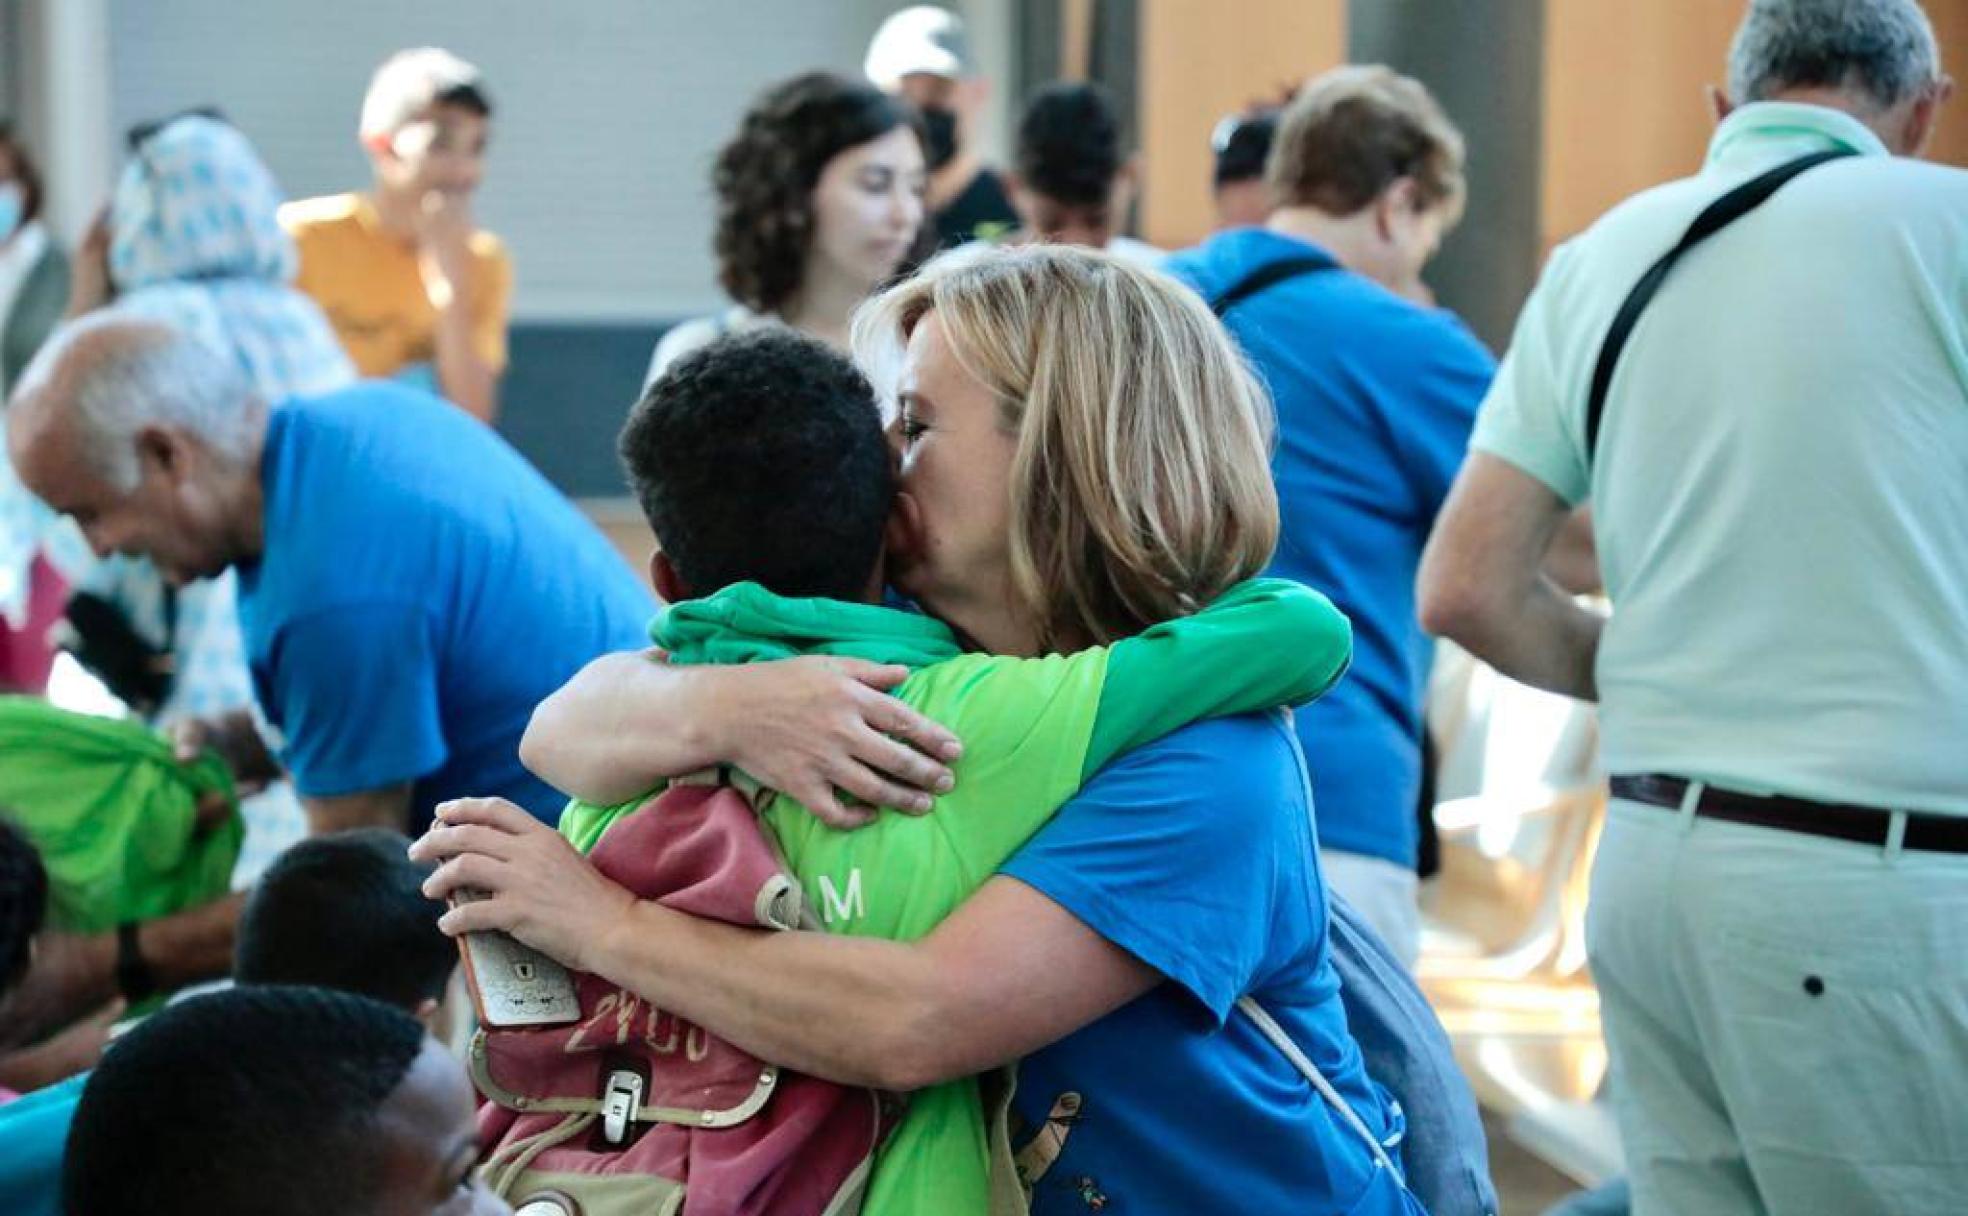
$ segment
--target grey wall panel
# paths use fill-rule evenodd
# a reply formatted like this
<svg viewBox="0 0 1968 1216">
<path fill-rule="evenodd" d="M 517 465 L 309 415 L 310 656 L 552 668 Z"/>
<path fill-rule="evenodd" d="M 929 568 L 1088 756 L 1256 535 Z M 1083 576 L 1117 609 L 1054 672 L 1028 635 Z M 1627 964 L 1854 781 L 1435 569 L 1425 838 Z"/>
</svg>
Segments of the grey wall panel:
<svg viewBox="0 0 1968 1216">
<path fill-rule="evenodd" d="M 1348 7 L 1349 57 L 1355 62 L 1381 62 L 1425 82 L 1462 130 L 1467 141 L 1469 202 L 1466 214 L 1426 276 L 1443 304 L 1461 314 L 1490 346 L 1502 351 L 1538 269 L 1543 4 L 1527 0 L 1352 0 Z"/>
<path fill-rule="evenodd" d="M 500 431 L 566 493 L 582 498 L 615 498 L 628 494 L 615 454 L 615 438 L 639 390 L 655 343 L 665 326 L 659 324 L 542 322 L 516 325 L 511 334 L 511 366 L 503 386 Z"/>
<path fill-rule="evenodd" d="M 350 189 L 366 180 L 367 165 L 354 136 L 361 95 L 374 65 L 395 48 L 444 44 L 484 68 L 497 109 L 492 157 L 481 206 L 482 220 L 506 239 L 516 260 L 518 316 L 652 321 L 714 304 L 707 174 L 710 159 L 752 94 L 772 80 L 812 67 L 858 74 L 867 40 L 894 0 L 430 0 L 253 0 L 112 0 L 112 111 L 117 129 L 198 103 L 217 103 L 254 139 L 290 196 Z"/>
</svg>

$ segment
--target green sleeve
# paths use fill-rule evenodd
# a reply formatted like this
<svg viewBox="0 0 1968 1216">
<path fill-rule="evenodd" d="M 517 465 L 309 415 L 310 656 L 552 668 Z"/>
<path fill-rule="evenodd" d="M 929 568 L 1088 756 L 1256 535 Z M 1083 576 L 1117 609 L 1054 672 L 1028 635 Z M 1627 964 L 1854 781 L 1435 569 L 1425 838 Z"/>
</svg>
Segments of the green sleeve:
<svg viewBox="0 0 1968 1216">
<path fill-rule="evenodd" d="M 1097 714 L 1082 770 L 1083 781 L 1113 758 L 1200 719 L 1309 702 L 1329 689 L 1348 668 L 1352 646 L 1350 622 L 1325 596 L 1288 580 L 1265 578 L 1240 583 L 1195 615 L 1161 623 L 1111 646 Z"/>
<path fill-rule="evenodd" d="M 599 806 L 576 799 L 569 802 L 563 811 L 557 825 L 559 833 L 584 855 L 592 851 L 606 832 L 616 821 L 644 805 L 661 787 L 612 806 Z"/>
</svg>

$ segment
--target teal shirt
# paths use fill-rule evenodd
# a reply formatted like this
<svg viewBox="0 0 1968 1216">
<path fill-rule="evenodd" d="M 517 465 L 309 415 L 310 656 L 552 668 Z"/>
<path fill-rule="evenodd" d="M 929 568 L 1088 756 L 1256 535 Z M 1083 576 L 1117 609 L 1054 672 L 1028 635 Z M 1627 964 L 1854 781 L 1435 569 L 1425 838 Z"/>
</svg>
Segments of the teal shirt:
<svg viewBox="0 0 1968 1216">
<path fill-rule="evenodd" d="M 1597 654 L 1605 768 L 1612 773 L 1669 772 L 1742 788 L 1843 802 L 1968 815 L 1968 188 L 1968 172 L 1891 155 L 1872 131 L 1840 111 L 1794 103 L 1756 103 L 1739 108 L 1717 128 L 1702 172 L 1633 197 L 1554 253 L 1529 302 L 1478 420 L 1471 447 L 1517 466 L 1570 504 L 1591 500 L 1600 564 L 1614 609 Z M 1588 469 L 1582 434 L 1589 380 L 1611 318 L 1636 281 L 1706 205 L 1739 182 L 1804 153 L 1841 147 L 1860 154 L 1813 168 L 1679 263 L 1641 318 L 1611 383 L 1596 459 Z"/>
<path fill-rule="evenodd" d="M 87 1080 L 86 1072 L 0 1105 L 0 1211 L 10 1216 L 61 1216 L 61 1173 L 67 1135 Z"/>
</svg>

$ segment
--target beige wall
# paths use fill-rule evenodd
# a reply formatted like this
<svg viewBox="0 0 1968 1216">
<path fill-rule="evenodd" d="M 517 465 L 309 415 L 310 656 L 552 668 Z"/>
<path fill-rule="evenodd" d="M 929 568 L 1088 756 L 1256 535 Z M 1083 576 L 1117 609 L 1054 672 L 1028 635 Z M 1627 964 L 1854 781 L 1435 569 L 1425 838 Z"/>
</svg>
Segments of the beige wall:
<svg viewBox="0 0 1968 1216">
<path fill-rule="evenodd" d="M 1968 168 L 1968 94 L 1961 91 L 1968 82 L 1968 0 L 1925 0 L 1924 6 L 1933 22 L 1941 49 L 1943 69 L 1957 78 L 1957 95 L 1942 113 L 1931 154 L 1934 158 Z"/>
<path fill-rule="evenodd" d="M 1215 226 L 1209 188 L 1212 159 L 1207 138 L 1219 118 L 1343 61 L 1345 54 L 1345 0 L 1141 0 L 1139 100 L 1140 139 L 1145 166 L 1141 226 L 1145 240 L 1172 249 L 1195 243 Z"/>
<path fill-rule="evenodd" d="M 1694 171 L 1699 165 L 1713 122 L 1704 86 L 1722 83 L 1727 43 L 1741 16 L 1741 5 L 1713 0 L 1650 0 L 1643 4 L 1612 3 L 1607 0 L 1551 0 L 1547 3 L 1544 78 L 1541 232 L 1545 249 L 1579 232 L 1615 203 L 1641 189 Z"/>
<path fill-rule="evenodd" d="M 1617 201 L 1646 187 L 1693 171 L 1699 166 L 1713 122 L 1704 87 L 1725 80 L 1727 48 L 1743 7 L 1723 0 L 1650 0 L 1638 4 L 1599 0 L 1548 0 L 1546 11 L 1541 232 L 1545 249 L 1579 232 Z M 1962 49 L 1968 46 L 1968 0 L 1925 0 L 1949 68 L 1960 74 Z M 1944 114 L 1932 154 L 1937 158 L 1968 166 L 1968 98 L 1958 98 Z"/>
</svg>

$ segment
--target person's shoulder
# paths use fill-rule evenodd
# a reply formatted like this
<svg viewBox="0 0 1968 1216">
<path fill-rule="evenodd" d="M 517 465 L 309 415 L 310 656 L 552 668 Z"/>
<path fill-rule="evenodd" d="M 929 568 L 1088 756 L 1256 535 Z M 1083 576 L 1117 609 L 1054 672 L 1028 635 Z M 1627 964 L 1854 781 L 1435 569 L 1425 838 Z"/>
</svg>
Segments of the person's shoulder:
<svg viewBox="0 0 1968 1216">
<path fill-rule="evenodd" d="M 357 475 L 368 461 L 383 460 L 400 467 L 422 463 L 451 462 L 491 437 L 494 433 L 453 405 L 419 389 L 382 379 L 363 379 L 320 393 L 287 398 L 276 412 L 287 432 L 287 443 L 320 454 L 332 449 L 345 452 Z"/>
<path fill-rule="evenodd" d="M 510 255 L 507 247 L 499 236 L 487 229 L 476 229 L 469 239 L 469 247 L 474 256 L 481 261 L 504 268 L 510 266 Z"/>
<path fill-rule="evenodd" d="M 1620 200 L 1585 227 L 1568 234 L 1554 246 L 1540 274 L 1540 284 L 1567 290 L 1577 281 L 1595 283 L 1611 274 L 1612 280 L 1629 287 L 1635 273 L 1663 253 L 1682 233 L 1688 224 L 1719 191 L 1713 175 L 1703 172 L 1656 184 Z"/>
<path fill-rule="evenodd" d="M 1304 798 L 1291 799 L 1291 790 L 1303 787 L 1302 771 L 1289 719 L 1281 710 L 1214 718 L 1190 724 L 1114 760 L 1088 782 L 1081 798 L 1149 809 L 1159 806 L 1176 808 L 1201 799 L 1233 819 L 1251 823 L 1270 817 L 1284 807 L 1303 815 Z"/>
<path fill-rule="evenodd" d="M 677 359 L 710 343 L 726 334 L 749 328 L 762 322 L 763 318 L 742 306 L 733 306 L 715 313 L 682 321 L 667 329 L 658 340 L 645 381 L 645 386 L 663 374 Z"/>
<path fill-rule="evenodd" d="M 1166 253 L 1161 259 L 1158 269 L 1200 292 L 1206 291 L 1209 283 L 1214 277 L 1210 260 L 1206 254 L 1207 244 Z"/>
<path fill-rule="evenodd" d="M 1496 357 L 1459 315 L 1447 308 L 1415 302 L 1389 292 L 1385 310 L 1388 326 L 1409 338 L 1407 346 L 1411 351 L 1425 350 L 1440 362 L 1494 369 Z"/>
<path fill-rule="evenodd" d="M 1290 746 L 1294 736 L 1282 711 L 1266 711 L 1217 717 L 1189 724 L 1116 760 L 1115 767 L 1129 763 L 1149 765 L 1174 762 L 1187 763 L 1195 759 L 1225 754 L 1238 761 L 1261 758 L 1265 763 L 1295 764 Z"/>
<path fill-rule="evenodd" d="M 386 379 L 369 378 L 356 380 L 322 392 L 289 397 L 282 405 L 283 410 L 298 418 L 311 420 L 326 417 L 345 419 L 353 426 L 368 422 L 381 423 L 395 414 L 380 407 L 422 409 L 426 403 L 457 412 L 454 408 L 417 389 Z"/>
<path fill-rule="evenodd" d="M 345 193 L 291 201 L 284 204 L 278 210 L 279 223 L 297 240 L 342 228 L 358 226 L 361 201 L 359 194 Z"/>
<path fill-rule="evenodd" d="M 1160 269 L 1171 255 L 1167 251 L 1140 239 L 1124 235 L 1117 235 L 1110 239 L 1105 250 L 1108 254 L 1133 265 L 1153 269 Z"/>
<path fill-rule="evenodd" d="M 1892 238 L 1888 233 L 1904 233 L 1918 245 L 1930 236 L 1958 246 L 1968 225 L 1968 169 L 1906 156 L 1862 156 L 1833 162 L 1805 176 L 1818 178 L 1815 189 L 1797 192 L 1797 206 L 1817 224 L 1841 230 L 1861 241 Z"/>
<path fill-rule="evenodd" d="M 658 344 L 659 355 L 672 359 L 706 344 L 724 334 L 744 327 L 746 314 L 742 309 L 733 308 L 706 315 L 687 319 L 678 323 L 665 332 Z"/>
</svg>

